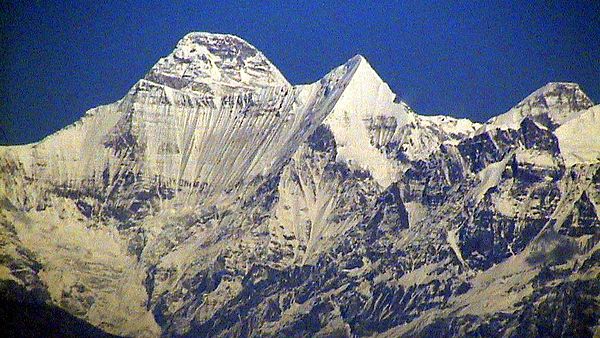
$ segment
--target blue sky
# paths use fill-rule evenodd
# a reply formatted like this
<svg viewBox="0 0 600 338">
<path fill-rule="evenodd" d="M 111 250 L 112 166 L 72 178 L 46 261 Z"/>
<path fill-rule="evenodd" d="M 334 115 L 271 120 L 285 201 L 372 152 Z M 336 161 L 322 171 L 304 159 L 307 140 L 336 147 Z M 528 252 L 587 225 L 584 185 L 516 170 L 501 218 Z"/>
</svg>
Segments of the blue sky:
<svg viewBox="0 0 600 338">
<path fill-rule="evenodd" d="M 445 114 L 482 121 L 507 110 L 532 91 L 551 81 L 579 82 L 596 103 L 600 100 L 600 1 L 430 1 L 357 1 L 353 2 L 337 1 L 234 1 L 116 1 L 112 2 L 38 1 L 4 1 L 0 6 L 0 40 L 2 44 L 0 60 L 0 143 L 23 143 L 35 141 L 79 119 L 87 109 L 118 100 L 160 57 L 169 53 L 180 38 L 191 30 L 237 34 L 259 48 L 293 84 L 313 82 L 357 53 L 364 55 L 380 75 L 400 97 L 421 114 Z"/>
</svg>

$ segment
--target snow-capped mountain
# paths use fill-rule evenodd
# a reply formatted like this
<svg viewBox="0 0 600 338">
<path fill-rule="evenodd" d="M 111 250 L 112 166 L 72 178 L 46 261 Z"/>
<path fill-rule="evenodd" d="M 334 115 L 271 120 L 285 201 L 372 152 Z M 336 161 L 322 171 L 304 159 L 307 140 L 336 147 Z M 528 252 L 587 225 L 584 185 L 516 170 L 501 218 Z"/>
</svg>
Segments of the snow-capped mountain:
<svg viewBox="0 0 600 338">
<path fill-rule="evenodd" d="M 482 124 L 446 116 L 421 116 L 400 100 L 363 57 L 358 55 L 312 84 L 292 86 L 261 52 L 237 36 L 191 32 L 118 102 L 89 110 L 80 121 L 32 145 L 0 147 L 0 285 L 4 302 L 38 314 L 26 323 L 12 314 L 12 330 L 56 325 L 57 315 L 63 332 L 88 335 L 159 336 L 590 336 L 600 334 L 600 243 L 600 111 L 576 83 L 551 83 L 534 92 L 509 111 Z"/>
</svg>

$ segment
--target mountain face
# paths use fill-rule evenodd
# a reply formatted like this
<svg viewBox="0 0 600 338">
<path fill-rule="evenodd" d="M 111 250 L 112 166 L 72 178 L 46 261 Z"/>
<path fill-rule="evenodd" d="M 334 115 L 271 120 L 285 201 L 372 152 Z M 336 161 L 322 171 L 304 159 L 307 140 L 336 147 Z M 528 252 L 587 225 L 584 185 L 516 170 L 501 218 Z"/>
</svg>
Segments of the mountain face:
<svg viewBox="0 0 600 338">
<path fill-rule="evenodd" d="M 0 293 L 8 304 L 59 308 L 67 323 L 83 320 L 93 326 L 81 334 L 133 336 L 589 336 L 600 335 L 600 110 L 575 83 L 550 83 L 529 96 L 511 110 L 482 124 L 446 116 L 420 116 L 397 98 L 362 56 L 354 57 L 313 84 L 292 86 L 257 49 L 236 36 L 193 32 L 185 36 L 170 55 L 160 60 L 120 101 L 89 110 L 81 120 L 34 144 L 0 147 Z"/>
</svg>

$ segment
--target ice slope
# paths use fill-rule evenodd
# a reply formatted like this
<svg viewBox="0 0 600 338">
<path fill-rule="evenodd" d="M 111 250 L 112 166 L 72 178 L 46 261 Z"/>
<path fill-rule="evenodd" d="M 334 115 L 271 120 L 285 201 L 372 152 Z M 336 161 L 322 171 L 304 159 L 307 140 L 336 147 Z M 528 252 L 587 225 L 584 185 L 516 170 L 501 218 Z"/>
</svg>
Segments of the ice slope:
<svg viewBox="0 0 600 338">
<path fill-rule="evenodd" d="M 570 166 L 579 163 L 594 163 L 600 161 L 600 105 L 596 105 L 586 110 L 580 112 L 568 120 L 555 131 L 558 140 L 561 153 L 565 160 L 566 165 Z"/>
<path fill-rule="evenodd" d="M 361 56 L 357 56 L 352 60 L 358 64 L 354 75 L 331 113 L 324 122 L 331 130 L 337 144 L 338 160 L 345 161 L 353 167 L 370 172 L 379 184 L 386 187 L 394 181 L 397 170 L 393 162 L 387 159 L 384 154 L 371 143 L 367 122 L 370 119 L 377 117 L 393 117 L 397 119 L 403 119 L 401 106 L 394 103 L 395 95 L 391 90 L 388 85 L 383 82 L 365 59 Z"/>
</svg>

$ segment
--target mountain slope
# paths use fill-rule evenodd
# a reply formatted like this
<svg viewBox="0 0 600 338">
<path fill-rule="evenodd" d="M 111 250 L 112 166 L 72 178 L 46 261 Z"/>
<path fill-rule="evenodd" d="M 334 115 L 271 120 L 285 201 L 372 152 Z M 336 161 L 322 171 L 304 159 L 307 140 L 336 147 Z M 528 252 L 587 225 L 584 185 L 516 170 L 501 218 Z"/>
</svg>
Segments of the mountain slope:
<svg viewBox="0 0 600 338">
<path fill-rule="evenodd" d="M 35 144 L 0 148 L 0 279 L 12 281 L 31 294 L 43 294 L 42 303 L 57 306 L 111 334 L 131 336 L 293 336 L 437 335 L 456 336 L 591 335 L 598 332 L 600 212 L 600 168 L 597 108 L 575 84 L 548 84 L 508 112 L 484 124 L 443 116 L 420 116 L 400 101 L 362 56 L 354 57 L 313 84 L 292 86 L 257 49 L 236 36 L 193 32 L 182 39 L 171 54 L 159 61 L 119 102 L 89 110 L 81 120 Z M 590 136 L 586 139 L 574 138 L 575 132 Z"/>
</svg>

